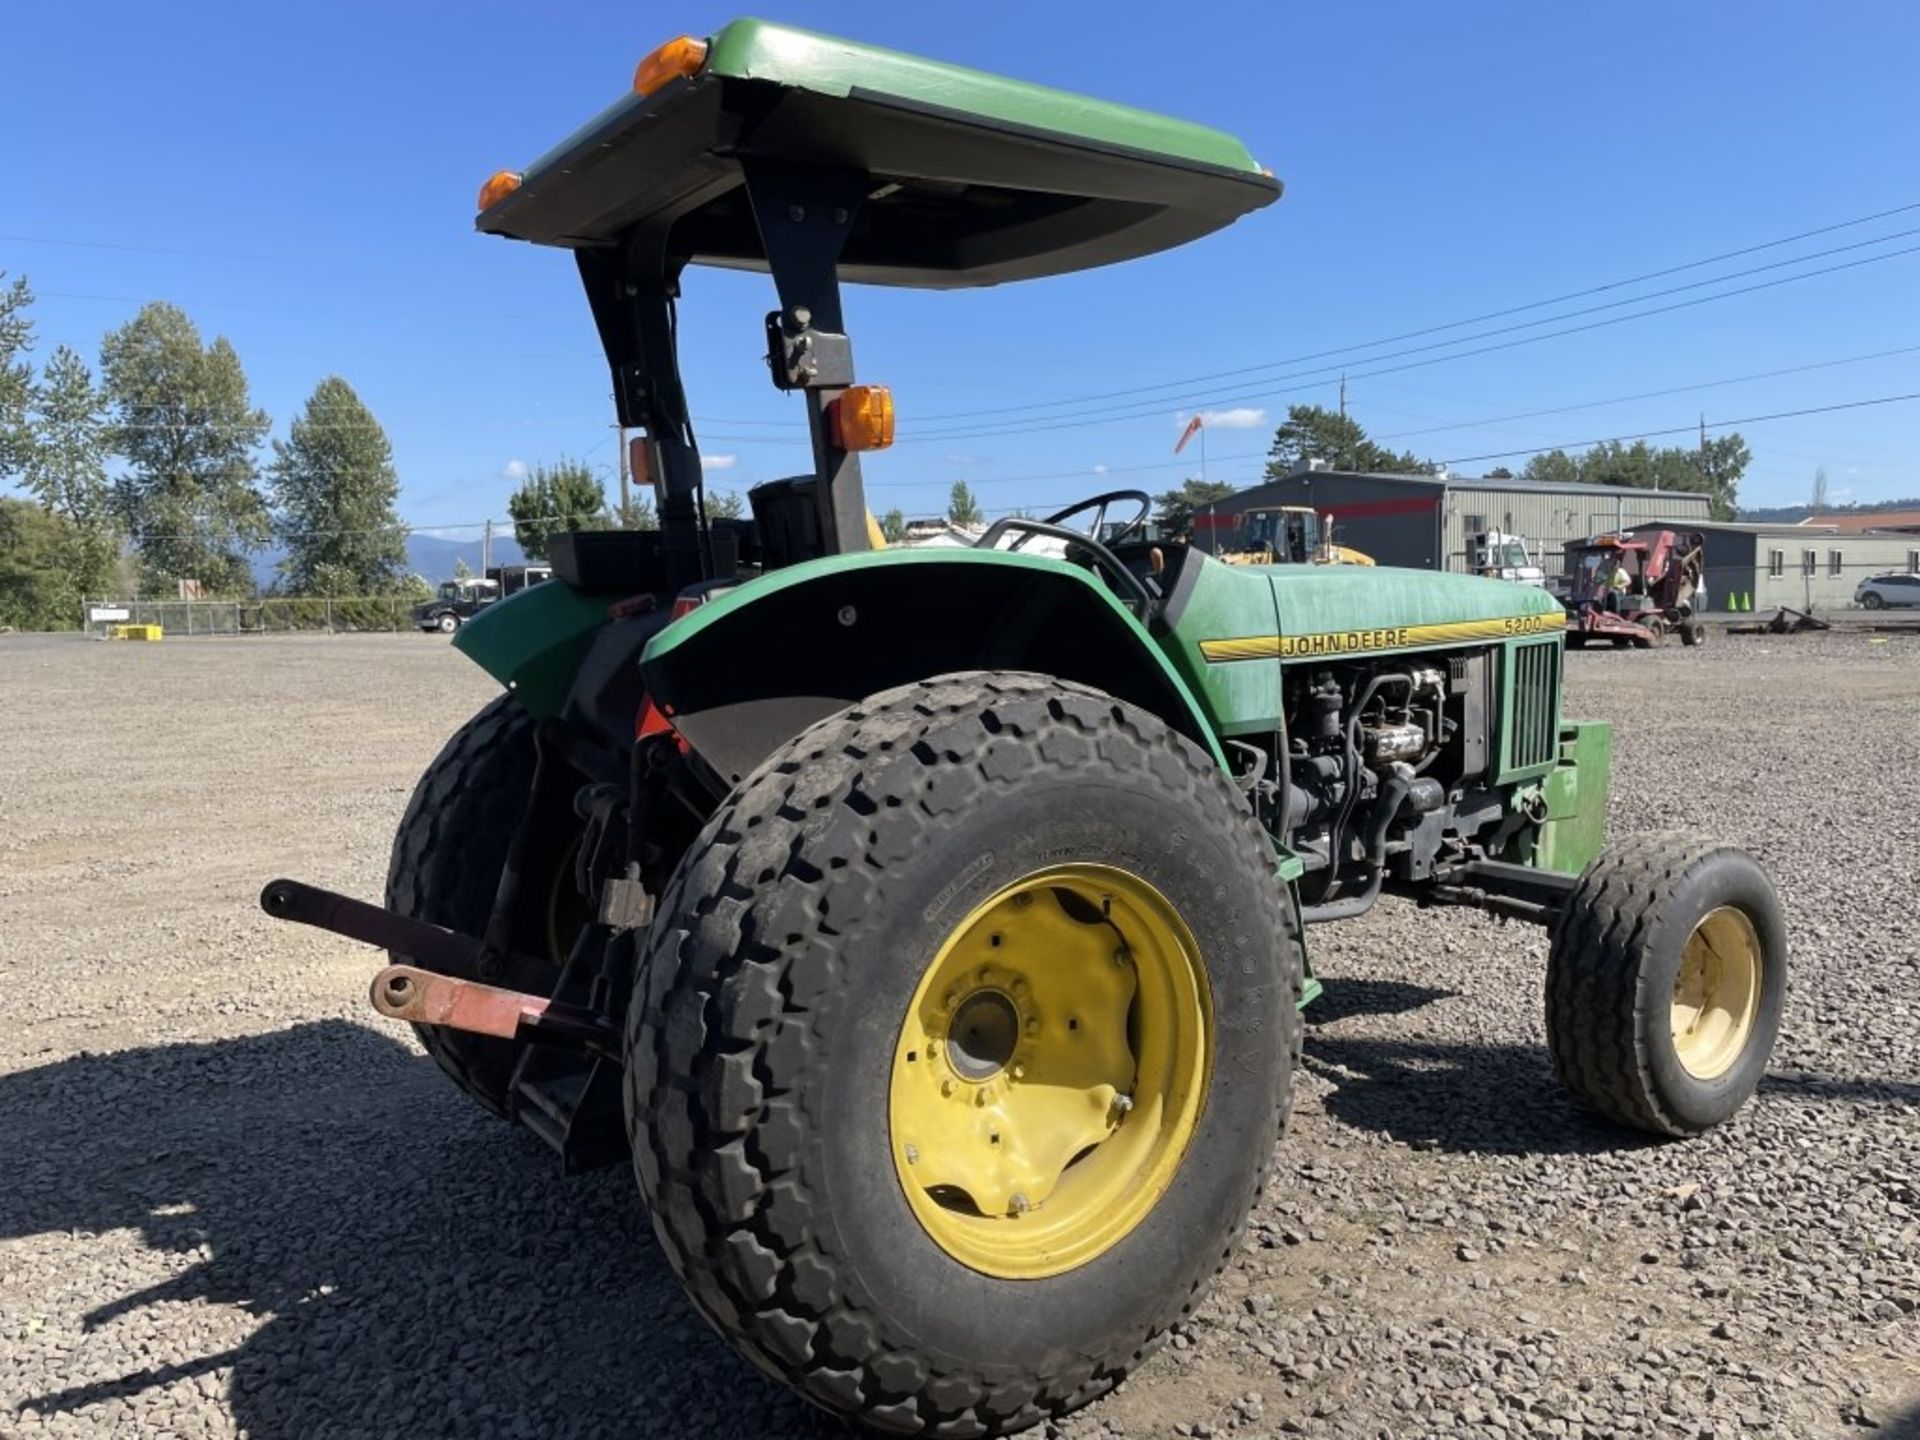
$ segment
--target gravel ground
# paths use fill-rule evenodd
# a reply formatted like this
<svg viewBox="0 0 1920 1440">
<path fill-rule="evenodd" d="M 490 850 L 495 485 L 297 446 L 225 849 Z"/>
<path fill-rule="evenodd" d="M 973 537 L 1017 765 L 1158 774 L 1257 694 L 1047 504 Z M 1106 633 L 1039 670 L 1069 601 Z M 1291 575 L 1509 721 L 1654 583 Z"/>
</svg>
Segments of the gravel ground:
<svg viewBox="0 0 1920 1440">
<path fill-rule="evenodd" d="M 831 1430 L 737 1362 L 693 1317 L 658 1258 L 625 1172 L 562 1179 L 539 1144 L 490 1120 L 453 1092 L 405 1034 L 364 1009 L 372 953 L 263 918 L 254 896 L 278 872 L 377 897 L 393 825 L 430 753 L 489 693 L 488 683 L 436 639 L 373 637 L 108 645 L 0 639 L 0 1416 L 0 1436 L 763 1436 Z M 1682 828 L 1749 846 L 1782 882 L 1794 937 L 1795 986 L 1773 1075 L 1736 1124 L 1692 1144 L 1645 1144 L 1586 1119 L 1557 1093 L 1542 1046 L 1542 937 L 1526 927 L 1386 902 L 1370 917 L 1311 936 L 1329 993 L 1312 1021 L 1297 1119 L 1242 1257 L 1196 1320 L 1133 1384 L 1063 1426 L 1065 1437 L 1735 1436 L 1920 1435 L 1920 972 L 1912 779 L 1920 767 L 1920 638 L 1847 634 L 1569 658 L 1571 709 L 1618 725 L 1612 838 Z"/>
</svg>

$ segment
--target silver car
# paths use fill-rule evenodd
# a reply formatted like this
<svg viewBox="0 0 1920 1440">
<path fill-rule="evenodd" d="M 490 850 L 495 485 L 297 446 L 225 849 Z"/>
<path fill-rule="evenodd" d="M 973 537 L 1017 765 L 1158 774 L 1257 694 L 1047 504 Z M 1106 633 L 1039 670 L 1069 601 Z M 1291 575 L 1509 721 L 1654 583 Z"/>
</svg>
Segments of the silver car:
<svg viewBox="0 0 1920 1440">
<path fill-rule="evenodd" d="M 1906 574 L 1883 574 L 1862 580 L 1856 590 L 1854 599 L 1857 604 L 1869 609 L 1878 609 L 1897 606 L 1920 606 L 1920 575 Z"/>
</svg>

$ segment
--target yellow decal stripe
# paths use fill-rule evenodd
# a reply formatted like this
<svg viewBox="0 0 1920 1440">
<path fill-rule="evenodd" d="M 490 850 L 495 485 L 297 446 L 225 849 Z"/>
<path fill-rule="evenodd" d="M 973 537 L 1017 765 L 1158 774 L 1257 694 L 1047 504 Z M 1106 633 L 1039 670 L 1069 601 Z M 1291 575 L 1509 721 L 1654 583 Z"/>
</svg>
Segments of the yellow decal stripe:
<svg viewBox="0 0 1920 1440">
<path fill-rule="evenodd" d="M 1202 641 L 1199 648 L 1207 661 L 1217 663 L 1243 660 L 1327 657 L 1464 641 L 1498 639 L 1562 632 L 1566 622 L 1563 611 L 1538 615 L 1294 635 L 1257 636 Z"/>
</svg>

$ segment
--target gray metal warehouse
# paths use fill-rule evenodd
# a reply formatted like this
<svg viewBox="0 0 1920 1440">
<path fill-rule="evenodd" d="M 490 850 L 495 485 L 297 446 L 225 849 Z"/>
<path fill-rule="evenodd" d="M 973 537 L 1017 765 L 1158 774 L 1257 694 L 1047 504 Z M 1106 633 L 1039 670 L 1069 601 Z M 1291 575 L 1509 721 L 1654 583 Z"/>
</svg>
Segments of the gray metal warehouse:
<svg viewBox="0 0 1920 1440">
<path fill-rule="evenodd" d="M 1382 565 L 1467 571 L 1470 536 L 1492 528 L 1523 537 L 1535 561 L 1550 576 L 1561 572 L 1565 542 L 1657 522 L 1695 530 L 1710 520 L 1710 500 L 1705 494 L 1577 484 L 1534 484 L 1511 479 L 1348 472 L 1310 468 L 1232 495 L 1195 517 L 1195 540 L 1209 550 L 1234 549 L 1243 541 L 1245 511 L 1263 506 L 1306 505 L 1333 517 L 1337 541 L 1366 553 Z"/>
<path fill-rule="evenodd" d="M 1691 522 L 1685 527 L 1704 536 L 1708 611 L 1726 613 L 1735 602 L 1761 612 L 1783 607 L 1812 612 L 1850 608 L 1858 582 L 1872 575 L 1893 572 L 1920 575 L 1920 534 L 1847 532 L 1838 527 L 1813 524 Z"/>
</svg>

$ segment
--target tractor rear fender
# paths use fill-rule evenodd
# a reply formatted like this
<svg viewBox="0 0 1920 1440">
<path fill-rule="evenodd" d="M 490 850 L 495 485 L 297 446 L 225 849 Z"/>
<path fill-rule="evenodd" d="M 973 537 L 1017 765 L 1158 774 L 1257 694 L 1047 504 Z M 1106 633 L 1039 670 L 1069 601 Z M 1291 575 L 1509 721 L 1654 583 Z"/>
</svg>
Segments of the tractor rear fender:
<svg viewBox="0 0 1920 1440">
<path fill-rule="evenodd" d="M 1225 765 L 1224 755 L 1191 692 L 1132 613 L 1091 573 L 1057 559 L 1006 551 L 945 549 L 876 551 L 816 560 L 769 573 L 703 606 L 664 628 L 648 646 L 641 665 L 648 694 L 670 717 L 677 732 L 727 783 L 736 783 L 800 730 L 878 691 L 943 674 L 980 669 L 1036 672 L 1086 684 L 1153 713 Z"/>
</svg>

